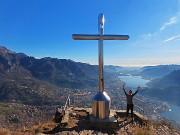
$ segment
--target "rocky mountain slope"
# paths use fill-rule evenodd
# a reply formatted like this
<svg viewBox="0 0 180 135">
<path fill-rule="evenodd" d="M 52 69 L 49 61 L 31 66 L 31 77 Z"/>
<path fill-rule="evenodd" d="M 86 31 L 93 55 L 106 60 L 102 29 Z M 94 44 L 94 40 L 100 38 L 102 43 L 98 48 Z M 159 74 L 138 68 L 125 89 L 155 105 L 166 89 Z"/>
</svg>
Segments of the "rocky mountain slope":
<svg viewBox="0 0 180 135">
<path fill-rule="evenodd" d="M 63 92 L 59 92 L 59 88 L 79 88 L 97 87 L 98 81 L 97 82 L 98 71 L 98 67 L 96 66 L 83 63 L 75 62 L 71 60 L 59 59 L 53 58 L 49 58 L 35 59 L 34 57 L 30 57 L 22 53 L 16 53 L 4 47 L 0 46 L 0 101 L 17 101 L 29 104 L 42 104 L 46 103 L 55 102 L 59 95 L 65 92 L 61 91 Z"/>
<path fill-rule="evenodd" d="M 32 75 L 36 78 L 47 81 L 58 86 L 62 87 L 79 88 L 88 87 L 97 86 L 97 77 L 98 75 L 97 66 L 90 65 L 88 64 L 75 62 L 71 60 L 62 59 L 50 58 L 49 57 L 40 59 L 36 59 L 32 57 L 26 57 L 22 59 L 21 60 L 21 64 L 23 67 L 24 68 L 31 72 Z"/>
<path fill-rule="evenodd" d="M 158 66 L 148 66 L 141 68 L 141 69 L 137 75 L 139 75 L 145 78 L 151 79 L 160 78 L 165 76 L 169 74 L 173 71 L 176 70 L 180 70 L 180 65 L 160 65 Z"/>
<path fill-rule="evenodd" d="M 152 80 L 149 84 L 150 87 L 146 90 L 142 92 L 146 95 L 149 95 L 153 97 L 159 98 L 161 100 L 168 101 L 169 103 L 173 103 L 179 105 L 180 105 L 180 97 L 179 99 L 180 93 L 180 70 L 174 70 L 174 71 L 167 75 L 161 78 L 156 79 Z"/>
</svg>

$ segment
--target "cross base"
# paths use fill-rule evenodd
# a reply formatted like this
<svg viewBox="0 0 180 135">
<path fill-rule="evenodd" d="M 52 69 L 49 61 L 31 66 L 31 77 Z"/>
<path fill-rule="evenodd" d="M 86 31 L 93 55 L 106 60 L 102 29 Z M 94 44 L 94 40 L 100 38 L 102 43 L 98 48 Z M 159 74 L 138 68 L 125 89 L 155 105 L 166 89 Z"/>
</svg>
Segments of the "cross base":
<svg viewBox="0 0 180 135">
<path fill-rule="evenodd" d="M 95 117 L 91 114 L 89 115 L 90 125 L 91 128 L 100 128 L 101 129 L 105 128 L 108 129 L 106 128 L 113 129 L 118 128 L 118 123 L 114 116 L 114 113 L 110 113 L 110 117 L 108 118 L 103 119 L 99 119 Z"/>
<path fill-rule="evenodd" d="M 99 92 L 93 97 L 93 101 L 92 112 L 94 117 L 101 119 L 109 118 L 110 110 L 110 103 L 111 99 L 110 98 L 104 90 L 103 92 Z"/>
</svg>

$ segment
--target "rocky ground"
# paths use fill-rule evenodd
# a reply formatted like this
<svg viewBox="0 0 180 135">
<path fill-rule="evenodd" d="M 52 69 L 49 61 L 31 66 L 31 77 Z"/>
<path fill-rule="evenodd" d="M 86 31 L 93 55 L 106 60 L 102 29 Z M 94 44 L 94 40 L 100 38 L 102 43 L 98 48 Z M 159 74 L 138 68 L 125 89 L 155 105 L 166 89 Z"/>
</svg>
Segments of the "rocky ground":
<svg viewBox="0 0 180 135">
<path fill-rule="evenodd" d="M 8 130 L 13 131 L 14 131 L 21 128 L 23 129 L 30 128 L 30 127 L 39 123 L 47 122 L 48 120 L 53 118 L 55 111 L 57 106 L 33 106 L 16 103 L 2 103 L 1 101 L 0 106 L 0 128 L 10 129 Z"/>
<path fill-rule="evenodd" d="M 180 131 L 177 129 L 175 129 L 170 125 L 164 122 L 153 123 L 149 121 L 144 122 L 139 120 L 140 119 L 135 118 L 134 121 L 130 118 L 126 120 L 123 116 L 118 114 L 116 118 L 117 118 L 118 124 L 117 128 L 112 129 L 107 127 L 99 128 L 90 127 L 89 122 L 89 110 L 84 108 L 85 109 L 74 110 L 69 113 L 69 121 L 62 123 L 55 123 L 53 120 L 56 109 L 56 106 L 42 106 L 44 107 L 36 106 L 29 106 L 21 104 L 9 103 L 10 104 L 1 104 L 0 119 L 1 117 L 0 126 L 0 135 L 42 135 L 46 134 L 65 135 L 92 135 L 90 134 L 99 135 L 119 134 L 124 135 L 140 135 L 138 134 L 147 135 L 180 135 Z"/>
<path fill-rule="evenodd" d="M 92 135 L 90 134 L 101 135 L 117 134 L 126 135 L 137 135 L 141 134 L 157 135 L 172 135 L 170 134 L 176 135 L 180 135 L 179 131 L 176 129 L 175 129 L 169 125 L 161 122 L 157 123 L 152 123 L 148 121 L 144 122 L 137 119 L 136 118 L 133 120 L 130 118 L 129 117 L 126 121 L 125 117 L 123 117 L 119 115 L 117 117 L 118 123 L 118 127 L 114 129 L 106 127 L 100 128 L 93 128 L 89 126 L 89 116 L 87 112 L 83 110 L 77 110 L 79 111 L 75 111 L 70 115 L 70 119 L 67 125 L 59 124 L 54 128 L 51 130 L 43 131 L 42 133 L 46 134 L 65 135 L 72 135 L 70 134 L 77 135 Z"/>
</svg>

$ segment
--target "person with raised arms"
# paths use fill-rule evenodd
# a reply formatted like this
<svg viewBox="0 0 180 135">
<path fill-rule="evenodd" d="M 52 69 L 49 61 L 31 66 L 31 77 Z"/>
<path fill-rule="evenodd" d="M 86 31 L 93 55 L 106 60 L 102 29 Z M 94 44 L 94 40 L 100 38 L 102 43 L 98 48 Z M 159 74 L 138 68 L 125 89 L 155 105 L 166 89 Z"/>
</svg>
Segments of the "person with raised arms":
<svg viewBox="0 0 180 135">
<path fill-rule="evenodd" d="M 138 92 L 140 88 L 140 86 L 138 86 L 136 92 L 134 93 L 133 94 L 131 88 L 128 93 L 125 91 L 125 83 L 123 86 L 123 90 L 126 96 L 127 102 L 127 110 L 126 115 L 128 118 L 129 112 L 130 109 L 131 111 L 131 118 L 133 118 L 133 110 L 134 106 L 133 102 L 133 98 Z"/>
</svg>

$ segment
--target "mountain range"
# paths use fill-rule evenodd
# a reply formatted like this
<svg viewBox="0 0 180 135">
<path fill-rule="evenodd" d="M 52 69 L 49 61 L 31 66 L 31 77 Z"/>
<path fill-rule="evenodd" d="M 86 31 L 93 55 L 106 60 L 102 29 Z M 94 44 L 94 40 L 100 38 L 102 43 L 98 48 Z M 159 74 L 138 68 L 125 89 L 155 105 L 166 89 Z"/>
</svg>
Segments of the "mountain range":
<svg viewBox="0 0 180 135">
<path fill-rule="evenodd" d="M 163 77 L 152 80 L 148 85 L 150 86 L 145 90 L 141 92 L 145 95 L 146 95 L 157 98 L 163 101 L 165 101 L 169 103 L 175 104 L 180 106 L 180 70 L 174 70 L 169 74 Z"/>
<path fill-rule="evenodd" d="M 94 65 L 90 65 L 85 63 L 75 62 L 71 60 L 52 58 L 48 57 L 40 59 L 37 59 L 33 57 L 30 57 L 23 53 L 17 53 L 7 49 L 6 47 L 0 46 L 0 101 L 17 101 L 29 104 L 38 104 L 54 102 L 56 101 L 55 96 L 56 98 L 58 93 L 63 93 L 63 89 L 59 92 L 59 88 L 72 88 L 73 89 L 77 88 L 81 88 L 98 87 L 98 66 Z"/>
<path fill-rule="evenodd" d="M 65 88 L 75 89 L 84 88 L 92 88 L 98 86 L 98 66 L 74 61 L 70 60 L 53 58 L 47 57 L 39 59 L 25 55 L 24 53 L 17 53 L 10 50 L 5 47 L 0 46 L 0 101 L 14 101 L 21 102 L 27 104 L 36 104 L 34 105 L 49 104 L 59 102 L 59 96 L 66 95 Z M 107 79 L 111 79 L 113 77 L 117 77 L 121 73 L 125 74 L 129 73 L 133 75 L 141 75 L 142 77 L 152 79 L 150 83 L 148 88 L 142 92 L 143 94 L 158 98 L 166 101 L 168 100 L 173 103 L 180 105 L 180 65 L 161 65 L 159 66 L 149 66 L 141 68 L 128 68 L 116 66 L 105 66 L 104 68 L 105 84 Z"/>
<path fill-rule="evenodd" d="M 61 87 L 74 87 L 72 88 L 88 87 L 97 86 L 98 66 L 86 64 L 85 63 L 75 62 L 71 60 L 53 58 L 47 57 L 40 59 L 35 59 L 34 57 L 30 57 L 22 53 L 16 53 L 9 50 L 4 47 L 0 47 L 0 71 L 1 75 L 6 75 L 9 79 L 9 75 L 13 75 L 17 76 L 21 78 L 33 77 L 39 80 L 44 80 Z"/>
<path fill-rule="evenodd" d="M 180 70 L 180 65 L 159 65 L 157 66 L 146 66 L 140 69 L 136 74 L 137 75 L 139 75 L 143 77 L 144 78 L 151 79 L 160 78 L 165 76 L 169 74 L 175 70 Z"/>
</svg>

